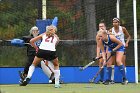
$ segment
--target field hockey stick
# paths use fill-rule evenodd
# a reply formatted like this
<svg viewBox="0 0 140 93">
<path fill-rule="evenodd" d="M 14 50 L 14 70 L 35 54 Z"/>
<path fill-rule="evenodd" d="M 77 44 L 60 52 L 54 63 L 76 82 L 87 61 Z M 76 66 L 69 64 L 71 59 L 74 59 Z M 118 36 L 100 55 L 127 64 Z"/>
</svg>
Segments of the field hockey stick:
<svg viewBox="0 0 140 93">
<path fill-rule="evenodd" d="M 45 64 L 46 65 L 52 73 L 54 73 L 51 67 L 50 66 Z M 45 63 L 47 61 L 43 60 L 44 62 Z"/>
<path fill-rule="evenodd" d="M 93 61 L 89 63 L 83 67 L 79 67 L 79 70 L 82 71 L 86 69 L 88 67 L 94 63 L 96 62 L 94 61 L 101 59 L 102 57 L 102 56 L 98 58 L 93 58 Z"/>
<path fill-rule="evenodd" d="M 20 46 L 21 47 L 25 45 L 30 45 L 30 43 L 25 43 L 23 40 L 19 39 L 14 39 L 12 40 L 0 40 L 0 44 L 1 42 L 4 46 L 6 44 L 7 45 Z"/>
<path fill-rule="evenodd" d="M 54 78 L 54 72 L 50 66 L 45 64 L 46 65 L 52 73 L 51 74 L 50 78 L 48 79 L 53 80 Z M 47 61 L 43 60 L 44 62 L 45 63 Z"/>
<path fill-rule="evenodd" d="M 89 80 L 90 83 L 94 82 L 95 80 L 98 76 L 104 67 L 106 65 L 103 65 L 95 75 L 92 79 Z M 114 55 L 110 55 L 108 59 L 105 61 L 108 62 L 108 60 Z"/>
</svg>

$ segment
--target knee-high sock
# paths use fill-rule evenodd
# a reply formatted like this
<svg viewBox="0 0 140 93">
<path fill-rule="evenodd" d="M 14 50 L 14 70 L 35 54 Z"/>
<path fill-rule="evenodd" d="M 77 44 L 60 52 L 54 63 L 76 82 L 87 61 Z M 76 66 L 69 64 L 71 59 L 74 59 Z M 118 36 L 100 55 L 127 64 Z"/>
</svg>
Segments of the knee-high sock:
<svg viewBox="0 0 140 93">
<path fill-rule="evenodd" d="M 45 64 L 42 60 L 41 62 L 41 67 L 46 76 L 48 76 L 49 79 L 50 77 L 52 72 L 51 71 Z"/>
<path fill-rule="evenodd" d="M 29 68 L 29 69 L 28 73 L 27 78 L 31 78 L 33 73 L 35 69 L 35 66 L 32 64 Z"/>
<path fill-rule="evenodd" d="M 126 78 L 125 68 L 124 65 L 120 65 L 119 68 L 121 73 L 124 79 L 125 78 Z"/>
<path fill-rule="evenodd" d="M 106 79 L 111 80 L 112 68 L 113 67 L 107 67 L 107 74 L 108 78 Z"/>
<path fill-rule="evenodd" d="M 100 80 L 104 81 L 104 69 L 103 67 L 100 73 Z"/>
<path fill-rule="evenodd" d="M 114 81 L 114 65 L 112 65 L 112 69 L 111 80 Z"/>
<path fill-rule="evenodd" d="M 54 71 L 55 81 L 55 85 L 59 85 L 60 72 L 60 70 L 56 70 Z"/>
</svg>

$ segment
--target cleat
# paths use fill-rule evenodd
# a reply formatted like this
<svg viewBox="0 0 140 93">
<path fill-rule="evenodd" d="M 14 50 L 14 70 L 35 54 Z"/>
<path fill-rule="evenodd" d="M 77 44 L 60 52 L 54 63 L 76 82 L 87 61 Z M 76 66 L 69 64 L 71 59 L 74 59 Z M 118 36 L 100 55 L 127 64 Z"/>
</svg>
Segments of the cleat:
<svg viewBox="0 0 140 93">
<path fill-rule="evenodd" d="M 115 84 L 115 83 L 112 79 L 110 82 L 111 84 Z"/>
<path fill-rule="evenodd" d="M 107 80 L 102 84 L 106 85 L 110 85 L 111 84 L 110 80 Z"/>
<path fill-rule="evenodd" d="M 60 84 L 64 84 L 64 81 L 60 80 L 59 79 Z"/>
<path fill-rule="evenodd" d="M 52 84 L 52 80 L 49 80 L 49 84 Z"/>
<path fill-rule="evenodd" d="M 56 84 L 55 87 L 56 88 L 60 88 L 60 84 Z"/>
<path fill-rule="evenodd" d="M 55 77 L 52 81 L 50 78 L 49 83 L 50 84 L 55 84 Z"/>
<path fill-rule="evenodd" d="M 24 73 L 24 72 L 19 71 L 19 75 L 22 80 L 24 80 L 26 77 Z"/>
<path fill-rule="evenodd" d="M 100 80 L 98 80 L 98 81 L 93 83 L 97 84 L 101 84 L 102 82 L 102 85 L 104 81 Z"/>
<path fill-rule="evenodd" d="M 29 83 L 31 79 L 29 78 L 25 78 L 25 80 L 21 81 L 20 86 L 25 86 Z"/>
<path fill-rule="evenodd" d="M 122 86 L 123 85 L 127 85 L 128 84 L 128 80 L 125 78 L 123 78 Z"/>
<path fill-rule="evenodd" d="M 55 84 L 55 82 L 54 73 L 52 73 L 49 79 L 49 84 Z"/>
</svg>

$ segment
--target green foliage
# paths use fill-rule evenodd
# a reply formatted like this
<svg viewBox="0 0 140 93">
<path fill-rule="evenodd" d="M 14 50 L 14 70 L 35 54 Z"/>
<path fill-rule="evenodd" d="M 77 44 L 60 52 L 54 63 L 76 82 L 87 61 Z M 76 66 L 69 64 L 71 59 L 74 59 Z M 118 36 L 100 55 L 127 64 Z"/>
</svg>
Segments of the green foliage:
<svg viewBox="0 0 140 93">
<path fill-rule="evenodd" d="M 1 31 L 0 36 L 1 37 L 4 39 L 10 39 L 16 37 L 22 36 L 25 30 L 26 31 L 30 27 L 35 24 L 35 22 L 37 18 L 37 10 L 33 5 L 31 1 L 28 1 L 28 4 L 24 2 L 17 0 L 15 0 L 13 3 L 12 0 L 8 0 L 10 1 L 1 1 L 0 6 L 1 11 L 0 16 L 1 19 L 0 20 L 1 21 L 0 26 L 1 24 L 0 31 Z M 10 35 L 10 37 L 6 37 L 9 35 Z M 28 33 L 27 31 L 26 33 Z"/>
</svg>

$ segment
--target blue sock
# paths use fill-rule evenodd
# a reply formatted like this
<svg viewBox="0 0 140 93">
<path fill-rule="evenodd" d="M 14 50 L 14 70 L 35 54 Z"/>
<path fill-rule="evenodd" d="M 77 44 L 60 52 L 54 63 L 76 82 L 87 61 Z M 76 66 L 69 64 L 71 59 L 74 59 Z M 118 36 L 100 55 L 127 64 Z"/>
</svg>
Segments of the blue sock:
<svg viewBox="0 0 140 93">
<path fill-rule="evenodd" d="M 126 80 L 126 76 L 125 69 L 124 65 L 120 65 L 119 68 L 121 73 L 124 79 L 125 78 Z"/>
<path fill-rule="evenodd" d="M 107 74 L 108 78 L 106 79 L 111 80 L 112 68 L 113 67 L 107 67 Z"/>
<path fill-rule="evenodd" d="M 104 68 L 102 68 L 102 71 L 100 73 L 100 80 L 104 81 Z"/>
</svg>

